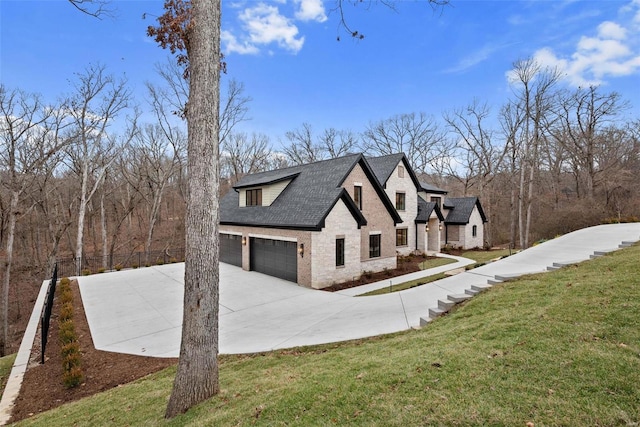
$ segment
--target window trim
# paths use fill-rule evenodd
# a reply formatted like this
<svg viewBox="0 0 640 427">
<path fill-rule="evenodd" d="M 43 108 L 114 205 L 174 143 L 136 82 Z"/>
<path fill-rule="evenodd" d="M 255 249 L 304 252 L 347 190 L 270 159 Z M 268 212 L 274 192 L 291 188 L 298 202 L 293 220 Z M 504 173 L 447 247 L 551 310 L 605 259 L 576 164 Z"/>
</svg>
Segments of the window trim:
<svg viewBox="0 0 640 427">
<path fill-rule="evenodd" d="M 408 228 L 397 228 L 396 231 L 396 247 L 404 247 L 408 246 Z M 400 242 L 399 244 L 399 237 L 402 233 L 404 236 L 404 243 Z"/>
<path fill-rule="evenodd" d="M 405 168 L 402 166 L 398 166 L 398 177 L 400 178 L 404 178 L 405 176 Z"/>
<path fill-rule="evenodd" d="M 337 237 L 335 240 L 336 249 L 335 254 L 335 266 L 338 268 L 345 266 L 345 237 Z"/>
<path fill-rule="evenodd" d="M 473 225 L 472 228 L 472 237 L 477 237 L 477 227 L 478 229 L 477 225 Z"/>
<path fill-rule="evenodd" d="M 362 209 L 362 185 L 354 185 L 354 199 L 353 199 L 356 205 L 361 211 Z"/>
<path fill-rule="evenodd" d="M 253 189 L 249 189 L 245 190 L 245 206 L 262 206 L 262 188 L 255 188 Z"/>
<path fill-rule="evenodd" d="M 381 234 L 370 234 L 369 237 L 369 257 L 370 259 L 375 258 L 380 258 L 381 256 L 381 249 L 382 243 Z M 377 240 L 377 245 L 374 243 L 376 242 L 371 239 Z"/>
<path fill-rule="evenodd" d="M 396 192 L 396 194 L 395 207 L 397 211 L 406 211 L 406 193 L 404 192 Z M 402 207 L 399 206 L 399 196 L 401 196 L 402 202 Z"/>
</svg>

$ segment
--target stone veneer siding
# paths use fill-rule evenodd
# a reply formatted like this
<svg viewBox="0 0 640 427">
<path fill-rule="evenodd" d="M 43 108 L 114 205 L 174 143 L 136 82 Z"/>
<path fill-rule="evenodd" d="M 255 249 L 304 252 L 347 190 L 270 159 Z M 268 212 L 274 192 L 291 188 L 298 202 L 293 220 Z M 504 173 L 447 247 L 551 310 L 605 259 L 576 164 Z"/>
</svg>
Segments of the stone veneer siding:
<svg viewBox="0 0 640 427">
<path fill-rule="evenodd" d="M 311 286 L 318 289 L 353 279 L 361 275 L 360 249 L 361 241 L 360 231 L 355 220 L 342 200 L 339 200 L 325 220 L 325 227 L 321 232 L 311 232 L 313 254 L 311 272 Z M 336 241 L 338 237 L 345 238 L 344 266 L 336 266 Z"/>
<path fill-rule="evenodd" d="M 343 186 L 349 193 L 352 198 L 354 197 L 354 187 L 356 183 L 362 186 L 362 212 L 367 221 L 367 225 L 361 228 L 361 237 L 360 258 L 362 262 L 362 271 L 380 271 L 386 268 L 396 268 L 397 264 L 396 248 L 395 243 L 395 225 L 393 219 L 361 167 L 358 163 L 344 181 Z M 381 253 L 380 257 L 369 259 L 369 235 L 376 232 L 381 232 Z"/>
<path fill-rule="evenodd" d="M 413 182 L 404 162 L 400 162 L 391 174 L 386 183 L 385 191 L 391 201 L 395 206 L 396 197 L 396 193 L 400 192 L 405 194 L 405 210 L 401 211 L 397 211 L 404 222 L 395 225 L 397 229 L 407 228 L 407 236 L 407 246 L 395 247 L 395 250 L 402 255 L 407 255 L 413 252 L 416 248 L 416 227 L 415 220 L 418 210 L 417 189 Z M 404 177 L 400 177 L 398 171 L 398 167 L 402 167 L 405 169 L 404 173 Z M 394 246 L 395 244 L 395 234 L 394 236 Z"/>
</svg>

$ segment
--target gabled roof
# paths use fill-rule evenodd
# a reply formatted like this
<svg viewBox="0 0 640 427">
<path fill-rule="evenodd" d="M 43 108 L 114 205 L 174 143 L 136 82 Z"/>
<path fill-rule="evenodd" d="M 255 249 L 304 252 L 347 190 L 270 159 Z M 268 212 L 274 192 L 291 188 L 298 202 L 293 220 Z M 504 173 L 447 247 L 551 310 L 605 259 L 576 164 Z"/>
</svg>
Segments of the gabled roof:
<svg viewBox="0 0 640 427">
<path fill-rule="evenodd" d="M 426 192 L 428 193 L 439 194 L 443 194 L 443 195 L 448 193 L 448 191 L 431 185 L 420 181 L 419 185 L 421 190 Z"/>
<path fill-rule="evenodd" d="M 338 158 L 245 176 L 234 186 L 234 190 L 226 194 L 220 202 L 220 224 L 311 230 L 321 230 L 324 226 L 324 221 L 339 199 L 344 202 L 360 226 L 368 224 L 348 193 L 342 186 L 343 182 L 356 165 L 360 165 L 396 224 L 402 221 L 384 191 L 379 185 L 373 172 L 362 154 L 354 154 Z M 292 180 L 270 206 L 261 206 L 239 207 L 239 189 L 267 185 L 289 179 Z"/>
<path fill-rule="evenodd" d="M 480 203 L 478 197 L 462 197 L 460 198 L 446 198 L 443 205 L 445 209 L 450 209 L 445 220 L 445 224 L 468 224 L 474 208 L 476 206 L 484 223 L 488 221 Z"/>
<path fill-rule="evenodd" d="M 381 186 L 386 187 L 386 184 L 394 170 L 401 161 L 404 163 L 405 169 L 411 178 L 418 191 L 420 188 L 420 184 L 409 162 L 404 153 L 397 153 L 399 154 L 394 154 L 376 157 L 368 157 L 366 158 L 372 169 L 377 179 Z"/>
<path fill-rule="evenodd" d="M 415 220 L 416 223 L 427 223 L 430 217 L 434 210 L 435 210 L 437 216 L 440 221 L 444 221 L 444 217 L 437 203 L 435 202 L 428 202 L 421 198 L 423 197 L 418 197 L 418 211 L 417 216 Z"/>
</svg>

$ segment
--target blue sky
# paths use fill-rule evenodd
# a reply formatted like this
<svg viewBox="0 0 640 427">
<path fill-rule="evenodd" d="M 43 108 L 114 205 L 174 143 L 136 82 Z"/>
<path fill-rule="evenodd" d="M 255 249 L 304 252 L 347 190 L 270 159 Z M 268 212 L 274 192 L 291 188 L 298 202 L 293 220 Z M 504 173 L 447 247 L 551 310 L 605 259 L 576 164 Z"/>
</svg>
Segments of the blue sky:
<svg viewBox="0 0 640 427">
<path fill-rule="evenodd" d="M 465 106 L 475 97 L 488 103 L 496 113 L 511 93 L 506 76 L 514 61 L 532 56 L 544 64 L 560 67 L 565 74 L 565 86 L 599 84 L 607 91 L 617 91 L 633 104 L 626 116 L 640 118 L 640 0 L 612 1 L 452 1 L 450 6 L 435 10 L 423 1 L 396 1 L 396 11 L 376 3 L 348 4 L 345 10 L 348 24 L 366 35 L 363 40 L 355 41 L 339 28 L 334 0 L 223 0 L 223 51 L 227 54 L 228 72 L 224 79 L 234 78 L 245 85 L 245 93 L 252 98 L 249 115 L 251 120 L 242 124 L 240 130 L 266 133 L 276 147 L 287 130 L 292 130 L 307 121 L 318 134 L 327 127 L 361 132 L 368 123 L 402 113 L 423 112 L 439 117 L 443 111 Z M 0 81 L 7 86 L 40 93 L 49 101 L 71 90 L 67 81 L 91 63 L 104 63 L 112 74 L 125 74 L 140 104 L 144 106 L 144 81 L 157 81 L 153 67 L 169 55 L 144 34 L 146 29 L 162 11 L 162 1 L 112 1 L 115 17 L 99 20 L 79 13 L 65 1 L 0 0 Z"/>
</svg>

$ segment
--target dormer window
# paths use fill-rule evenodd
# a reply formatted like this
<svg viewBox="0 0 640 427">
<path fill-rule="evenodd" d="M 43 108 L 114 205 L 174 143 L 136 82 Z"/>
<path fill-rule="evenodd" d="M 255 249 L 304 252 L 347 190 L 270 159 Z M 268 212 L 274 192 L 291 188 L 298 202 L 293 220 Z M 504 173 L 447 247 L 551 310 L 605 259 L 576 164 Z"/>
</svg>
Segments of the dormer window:
<svg viewBox="0 0 640 427">
<path fill-rule="evenodd" d="M 259 188 L 257 189 L 246 190 L 246 206 L 262 206 L 262 189 Z"/>
</svg>

